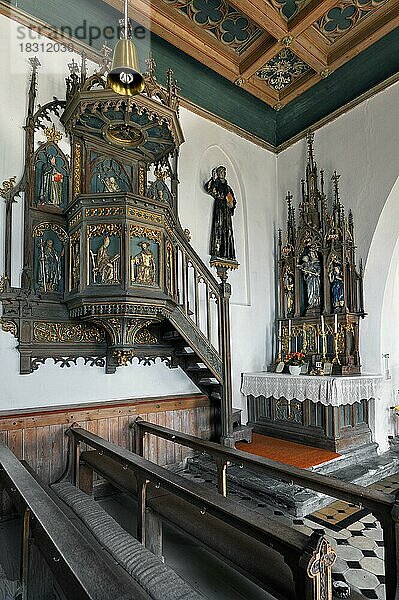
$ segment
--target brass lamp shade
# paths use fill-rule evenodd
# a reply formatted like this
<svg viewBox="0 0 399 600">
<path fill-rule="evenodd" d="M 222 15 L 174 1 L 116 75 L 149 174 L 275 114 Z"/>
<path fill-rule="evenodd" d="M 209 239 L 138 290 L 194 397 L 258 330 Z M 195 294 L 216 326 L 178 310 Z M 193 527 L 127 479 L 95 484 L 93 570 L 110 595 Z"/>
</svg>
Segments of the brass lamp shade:
<svg viewBox="0 0 399 600">
<path fill-rule="evenodd" d="M 131 39 L 123 39 L 118 41 L 115 47 L 112 68 L 108 75 L 108 82 L 113 91 L 119 94 L 130 96 L 141 93 L 144 89 L 144 81 L 143 77 L 139 71 L 139 65 L 136 47 Z"/>
</svg>

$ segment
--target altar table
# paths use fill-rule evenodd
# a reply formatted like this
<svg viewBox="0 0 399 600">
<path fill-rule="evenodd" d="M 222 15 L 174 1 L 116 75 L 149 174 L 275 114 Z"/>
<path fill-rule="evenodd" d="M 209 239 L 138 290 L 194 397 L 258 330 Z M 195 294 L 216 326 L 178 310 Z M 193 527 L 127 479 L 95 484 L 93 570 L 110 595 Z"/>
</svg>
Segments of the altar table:
<svg viewBox="0 0 399 600">
<path fill-rule="evenodd" d="M 369 444 L 374 440 L 370 426 L 376 402 L 380 395 L 382 376 L 372 375 L 338 377 L 334 376 L 317 376 L 278 374 L 269 372 L 243 373 L 241 391 L 247 397 L 249 425 L 253 427 L 255 432 L 316 446 L 340 453 Z"/>
</svg>

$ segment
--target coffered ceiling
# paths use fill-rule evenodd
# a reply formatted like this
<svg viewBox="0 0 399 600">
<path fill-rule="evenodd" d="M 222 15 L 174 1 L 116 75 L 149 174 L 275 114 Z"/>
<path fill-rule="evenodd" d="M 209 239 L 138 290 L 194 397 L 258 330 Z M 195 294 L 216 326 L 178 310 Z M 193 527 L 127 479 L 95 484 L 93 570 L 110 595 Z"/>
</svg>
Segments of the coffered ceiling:
<svg viewBox="0 0 399 600">
<path fill-rule="evenodd" d="M 280 109 L 299 96 L 399 25 L 399 0 L 259 0 L 255 2 L 241 0 L 130 0 L 130 13 L 133 18 L 147 27 L 153 32 L 274 108 Z M 102 0 L 118 10 L 122 10 L 122 0 Z"/>
</svg>

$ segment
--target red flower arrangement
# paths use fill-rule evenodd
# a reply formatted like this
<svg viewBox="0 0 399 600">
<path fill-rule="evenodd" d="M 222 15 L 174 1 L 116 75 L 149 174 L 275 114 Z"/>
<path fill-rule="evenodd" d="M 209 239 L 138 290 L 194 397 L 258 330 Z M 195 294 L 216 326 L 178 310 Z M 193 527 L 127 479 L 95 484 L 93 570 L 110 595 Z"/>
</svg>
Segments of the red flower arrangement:
<svg viewBox="0 0 399 600">
<path fill-rule="evenodd" d="M 304 364 L 304 362 L 305 354 L 301 352 L 294 352 L 289 354 L 285 362 L 288 366 L 300 366 Z"/>
</svg>

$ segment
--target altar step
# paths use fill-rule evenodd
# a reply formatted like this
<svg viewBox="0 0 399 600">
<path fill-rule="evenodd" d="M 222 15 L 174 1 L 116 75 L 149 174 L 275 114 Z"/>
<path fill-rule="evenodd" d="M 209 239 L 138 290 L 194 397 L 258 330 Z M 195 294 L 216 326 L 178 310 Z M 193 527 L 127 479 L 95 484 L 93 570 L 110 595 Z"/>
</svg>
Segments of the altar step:
<svg viewBox="0 0 399 600">
<path fill-rule="evenodd" d="M 236 494 L 245 499 L 247 497 L 258 502 L 296 517 L 304 517 L 330 504 L 334 500 L 329 497 L 304 488 L 274 479 L 265 475 L 258 474 L 231 464 L 227 470 L 228 492 Z M 390 451 L 378 456 L 375 449 L 375 444 L 370 444 L 346 456 L 342 456 L 326 464 L 311 469 L 345 481 L 362 485 L 366 487 L 399 472 L 399 454 Z M 188 459 L 188 466 L 190 473 L 207 481 L 211 479 L 216 481 L 216 472 L 214 462 L 205 455 Z"/>
</svg>

